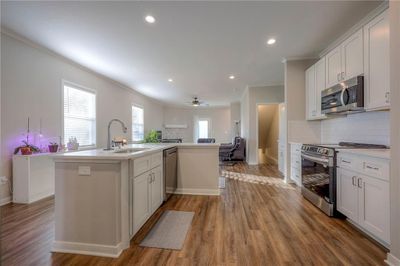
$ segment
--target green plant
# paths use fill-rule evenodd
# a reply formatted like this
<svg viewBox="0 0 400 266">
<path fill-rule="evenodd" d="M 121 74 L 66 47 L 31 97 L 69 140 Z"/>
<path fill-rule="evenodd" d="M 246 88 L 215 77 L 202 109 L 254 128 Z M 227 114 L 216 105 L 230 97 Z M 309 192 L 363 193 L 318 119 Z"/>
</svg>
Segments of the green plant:
<svg viewBox="0 0 400 266">
<path fill-rule="evenodd" d="M 29 144 L 28 143 L 26 140 L 23 140 L 24 145 L 19 146 L 14 149 L 14 154 L 18 154 L 21 149 L 24 148 L 30 148 L 30 149 L 33 153 L 37 153 L 41 151 L 40 150 L 37 146 Z"/>
<path fill-rule="evenodd" d="M 145 136 L 144 141 L 144 143 L 157 143 L 159 142 L 156 130 L 152 130 Z"/>
</svg>

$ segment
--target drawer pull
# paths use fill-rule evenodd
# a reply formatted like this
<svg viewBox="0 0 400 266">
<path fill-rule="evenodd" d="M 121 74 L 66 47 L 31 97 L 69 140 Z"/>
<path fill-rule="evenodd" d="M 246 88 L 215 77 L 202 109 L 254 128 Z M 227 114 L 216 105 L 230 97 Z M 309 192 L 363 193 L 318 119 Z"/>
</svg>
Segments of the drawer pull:
<svg viewBox="0 0 400 266">
<path fill-rule="evenodd" d="M 342 160 L 343 163 L 351 164 L 351 162 L 343 159 Z"/>
<path fill-rule="evenodd" d="M 356 178 L 358 177 L 354 176 L 352 178 L 352 185 L 355 186 L 356 186 Z"/>
<path fill-rule="evenodd" d="M 379 168 L 378 167 L 374 167 L 367 165 L 366 168 L 369 169 L 376 170 L 374 171 L 379 171 Z"/>
</svg>

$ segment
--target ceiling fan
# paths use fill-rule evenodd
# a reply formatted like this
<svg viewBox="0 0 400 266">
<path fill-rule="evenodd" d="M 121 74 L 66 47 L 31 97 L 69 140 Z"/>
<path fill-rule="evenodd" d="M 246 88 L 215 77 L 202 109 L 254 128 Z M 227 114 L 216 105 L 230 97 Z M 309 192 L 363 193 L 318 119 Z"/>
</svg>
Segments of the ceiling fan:
<svg viewBox="0 0 400 266">
<path fill-rule="evenodd" d="M 203 106 L 208 106 L 208 104 L 203 101 L 201 101 L 197 98 L 199 97 L 193 97 L 193 100 L 187 104 L 194 106 L 194 107 Z"/>
</svg>

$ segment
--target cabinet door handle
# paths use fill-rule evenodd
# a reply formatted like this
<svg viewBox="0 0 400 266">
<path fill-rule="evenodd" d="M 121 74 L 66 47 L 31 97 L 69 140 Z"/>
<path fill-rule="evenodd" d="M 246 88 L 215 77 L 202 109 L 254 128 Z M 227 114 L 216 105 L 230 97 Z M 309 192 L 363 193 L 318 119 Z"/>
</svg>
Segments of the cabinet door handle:
<svg viewBox="0 0 400 266">
<path fill-rule="evenodd" d="M 357 186 L 360 188 L 362 188 L 362 178 L 358 178 L 357 182 Z"/>
<path fill-rule="evenodd" d="M 156 181 L 155 180 L 155 173 L 152 173 L 152 182 Z"/>
<path fill-rule="evenodd" d="M 385 93 L 386 103 L 390 103 L 390 92 L 387 92 Z"/>
<path fill-rule="evenodd" d="M 152 174 L 150 172 L 149 177 L 149 184 L 153 183 L 152 182 Z"/>
<path fill-rule="evenodd" d="M 345 76 L 345 73 L 343 72 L 341 72 L 341 80 L 344 80 Z"/>
<path fill-rule="evenodd" d="M 379 168 L 378 167 L 374 167 L 367 165 L 366 168 L 369 169 L 379 171 Z"/>
<path fill-rule="evenodd" d="M 344 163 L 351 164 L 351 162 L 350 161 L 342 160 L 344 159 L 340 160 Z"/>
<path fill-rule="evenodd" d="M 358 177 L 354 176 L 352 178 L 352 185 L 355 186 L 356 186 L 356 178 Z"/>
</svg>

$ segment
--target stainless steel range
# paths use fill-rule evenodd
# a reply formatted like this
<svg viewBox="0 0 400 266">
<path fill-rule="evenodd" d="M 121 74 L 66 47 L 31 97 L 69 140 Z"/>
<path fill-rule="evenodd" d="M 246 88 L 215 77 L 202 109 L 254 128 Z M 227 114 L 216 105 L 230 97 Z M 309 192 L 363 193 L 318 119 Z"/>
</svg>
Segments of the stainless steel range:
<svg viewBox="0 0 400 266">
<path fill-rule="evenodd" d="M 356 143 L 342 142 L 338 144 L 322 144 L 318 145 L 308 144 L 303 145 L 301 154 L 302 162 L 302 195 L 329 216 L 336 216 L 336 154 L 339 149 L 377 149 L 388 148 L 383 145 L 366 144 Z"/>
</svg>

